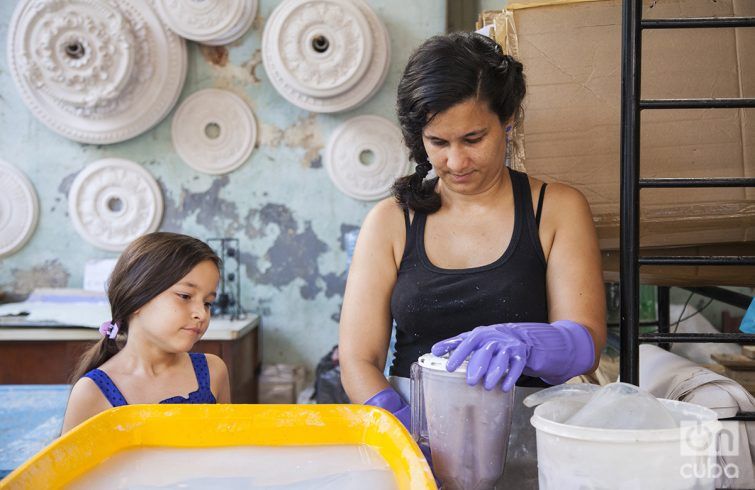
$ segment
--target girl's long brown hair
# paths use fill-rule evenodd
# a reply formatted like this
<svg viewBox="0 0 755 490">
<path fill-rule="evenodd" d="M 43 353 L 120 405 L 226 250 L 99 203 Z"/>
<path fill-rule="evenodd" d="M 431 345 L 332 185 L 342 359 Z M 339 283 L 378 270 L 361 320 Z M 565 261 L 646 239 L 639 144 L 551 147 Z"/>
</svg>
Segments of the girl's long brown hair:
<svg viewBox="0 0 755 490">
<path fill-rule="evenodd" d="M 104 336 L 82 355 L 71 376 L 71 382 L 75 382 L 87 372 L 100 366 L 123 348 L 128 331 L 128 322 L 133 313 L 161 293 L 175 284 L 201 262 L 211 260 L 219 269 L 220 259 L 210 247 L 200 240 L 186 235 L 166 232 L 156 232 L 142 236 L 131 243 L 120 256 L 110 277 L 107 292 L 112 314 L 111 321 L 119 326 L 118 337 L 114 339 Z"/>
</svg>

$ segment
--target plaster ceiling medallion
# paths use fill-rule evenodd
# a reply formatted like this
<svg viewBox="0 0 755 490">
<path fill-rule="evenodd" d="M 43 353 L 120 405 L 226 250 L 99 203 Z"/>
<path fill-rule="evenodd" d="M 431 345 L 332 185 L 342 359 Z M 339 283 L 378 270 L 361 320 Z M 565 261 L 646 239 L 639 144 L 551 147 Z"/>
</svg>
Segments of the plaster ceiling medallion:
<svg viewBox="0 0 755 490">
<path fill-rule="evenodd" d="M 362 200 L 376 200 L 389 196 L 395 179 L 410 173 L 411 165 L 399 128 L 391 122 L 381 117 L 369 115 L 349 119 L 336 129 L 330 138 L 325 150 L 324 163 L 331 179 L 340 190 L 351 197 Z"/>
<path fill-rule="evenodd" d="M 175 33 L 187 39 L 209 45 L 221 45 L 230 43 L 241 37 L 251 26 L 257 11 L 257 0 L 157 0 L 156 4 L 161 17 Z"/>
<path fill-rule="evenodd" d="M 140 236 L 157 230 L 161 221 L 163 212 L 163 198 L 158 184 L 148 171 L 136 163 L 125 159 L 117 158 L 107 158 L 94 162 L 86 167 L 76 176 L 68 195 L 69 214 L 76 230 L 86 241 L 102 249 L 113 251 L 122 251 L 131 241 Z"/>
<path fill-rule="evenodd" d="M 0 257 L 4 257 L 12 254 L 21 249 L 30 238 L 36 227 L 39 214 L 38 198 L 33 186 L 26 176 L 15 167 L 0 159 Z"/>
<path fill-rule="evenodd" d="M 183 86 L 187 67 L 187 54 L 184 40 L 165 27 L 148 0 L 19 0 L 10 23 L 7 41 L 7 55 L 10 71 L 24 102 L 35 116 L 52 130 L 70 139 L 84 143 L 105 144 L 126 140 L 144 132 L 164 118 L 174 105 Z"/>
<path fill-rule="evenodd" d="M 271 14 L 265 26 L 262 43 L 262 58 L 267 73 L 275 89 L 291 103 L 311 112 L 328 113 L 345 111 L 358 106 L 374 95 L 382 84 L 388 71 L 390 59 L 390 45 L 387 30 L 379 18 L 363 0 L 284 0 Z"/>
<path fill-rule="evenodd" d="M 192 94 L 181 104 L 175 113 L 172 124 L 172 139 L 175 150 L 186 164 L 200 172 L 217 175 L 231 172 L 247 161 L 255 146 L 257 129 L 254 116 L 250 108 L 242 98 L 231 92 L 217 89 L 205 89 Z"/>
</svg>

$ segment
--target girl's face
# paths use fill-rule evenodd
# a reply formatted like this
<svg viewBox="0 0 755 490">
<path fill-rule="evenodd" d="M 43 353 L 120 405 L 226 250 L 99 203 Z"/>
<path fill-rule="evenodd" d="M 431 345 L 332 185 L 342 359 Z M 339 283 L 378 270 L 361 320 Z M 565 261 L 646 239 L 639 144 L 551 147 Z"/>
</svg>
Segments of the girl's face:
<svg viewBox="0 0 755 490">
<path fill-rule="evenodd" d="M 210 307 L 215 298 L 219 279 L 219 270 L 212 261 L 207 260 L 198 264 L 187 274 L 172 286 L 155 297 L 134 313 L 129 322 L 129 334 L 135 333 L 167 352 L 188 352 L 207 330 L 210 318 Z"/>
<path fill-rule="evenodd" d="M 475 194 L 489 188 L 501 174 L 503 170 L 506 151 L 506 131 L 498 116 L 490 110 L 487 102 L 472 99 L 468 99 L 436 115 L 424 129 L 422 135 L 425 148 L 430 161 L 443 186 L 462 194 Z"/>
</svg>

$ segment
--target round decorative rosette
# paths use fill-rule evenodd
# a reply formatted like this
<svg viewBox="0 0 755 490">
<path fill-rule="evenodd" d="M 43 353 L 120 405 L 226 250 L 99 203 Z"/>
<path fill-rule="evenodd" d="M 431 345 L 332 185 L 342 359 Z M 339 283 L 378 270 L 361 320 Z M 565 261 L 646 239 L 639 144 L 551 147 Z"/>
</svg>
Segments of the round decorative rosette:
<svg viewBox="0 0 755 490">
<path fill-rule="evenodd" d="M 22 172 L 12 165 L 0 159 L 0 257 L 11 255 L 23 247 L 33 234 L 37 224 L 39 213 L 38 197 L 32 184 Z"/>
<path fill-rule="evenodd" d="M 183 86 L 187 67 L 187 55 L 184 40 L 165 27 L 148 0 L 20 0 L 10 21 L 7 42 L 7 57 L 9 70 L 23 100 L 35 117 L 57 133 L 76 141 L 95 144 L 106 144 L 124 141 L 144 132 L 162 120 L 173 107 Z"/>
<path fill-rule="evenodd" d="M 161 17 L 174 32 L 187 39 L 209 45 L 223 45 L 233 42 L 245 34 L 251 26 L 257 11 L 257 0 L 157 0 L 156 4 Z"/>
<path fill-rule="evenodd" d="M 400 130 L 395 124 L 381 117 L 369 115 L 349 119 L 336 129 L 329 139 L 324 156 L 324 164 L 331 179 L 339 190 L 356 199 L 370 201 L 390 196 L 391 188 L 396 179 L 409 173 L 411 169 L 411 164 L 403 142 Z"/>
<path fill-rule="evenodd" d="M 140 236 L 157 230 L 162 219 L 163 211 L 163 197 L 156 181 L 148 171 L 136 163 L 129 160 L 118 158 L 106 158 L 88 165 L 76 176 L 68 195 L 69 214 L 76 230 L 86 241 L 102 249 L 113 251 L 121 251 L 132 241 Z"/>
<path fill-rule="evenodd" d="M 375 12 L 362 0 L 284 0 L 272 13 L 265 26 L 262 43 L 262 55 L 264 66 L 272 84 L 283 97 L 293 104 L 311 112 L 328 113 L 345 111 L 359 106 L 375 94 L 382 84 L 389 68 L 390 48 L 387 30 Z"/>
<path fill-rule="evenodd" d="M 223 174 L 231 172 L 247 161 L 255 146 L 257 129 L 254 115 L 245 101 L 237 95 L 228 91 L 216 89 L 204 89 L 189 96 L 179 107 L 174 115 L 172 125 L 172 139 L 175 150 L 188 165 L 198 171 L 210 174 Z"/>
</svg>

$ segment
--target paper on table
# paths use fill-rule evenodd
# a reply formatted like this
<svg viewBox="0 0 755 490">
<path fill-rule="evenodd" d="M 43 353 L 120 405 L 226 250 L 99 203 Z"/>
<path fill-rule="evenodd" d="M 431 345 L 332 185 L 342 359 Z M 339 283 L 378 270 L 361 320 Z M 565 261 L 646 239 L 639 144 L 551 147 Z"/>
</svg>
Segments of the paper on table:
<svg viewBox="0 0 755 490">
<path fill-rule="evenodd" d="M 102 322 L 110 319 L 110 308 L 107 298 L 104 293 L 99 293 L 77 289 L 58 288 L 60 289 L 41 288 L 34 290 L 27 300 L 23 302 L 0 305 L 0 316 L 7 315 L 17 315 L 27 311 L 27 316 L 21 317 L 23 321 L 34 322 L 47 321 L 59 323 L 63 326 L 80 326 L 98 328 Z"/>
</svg>

